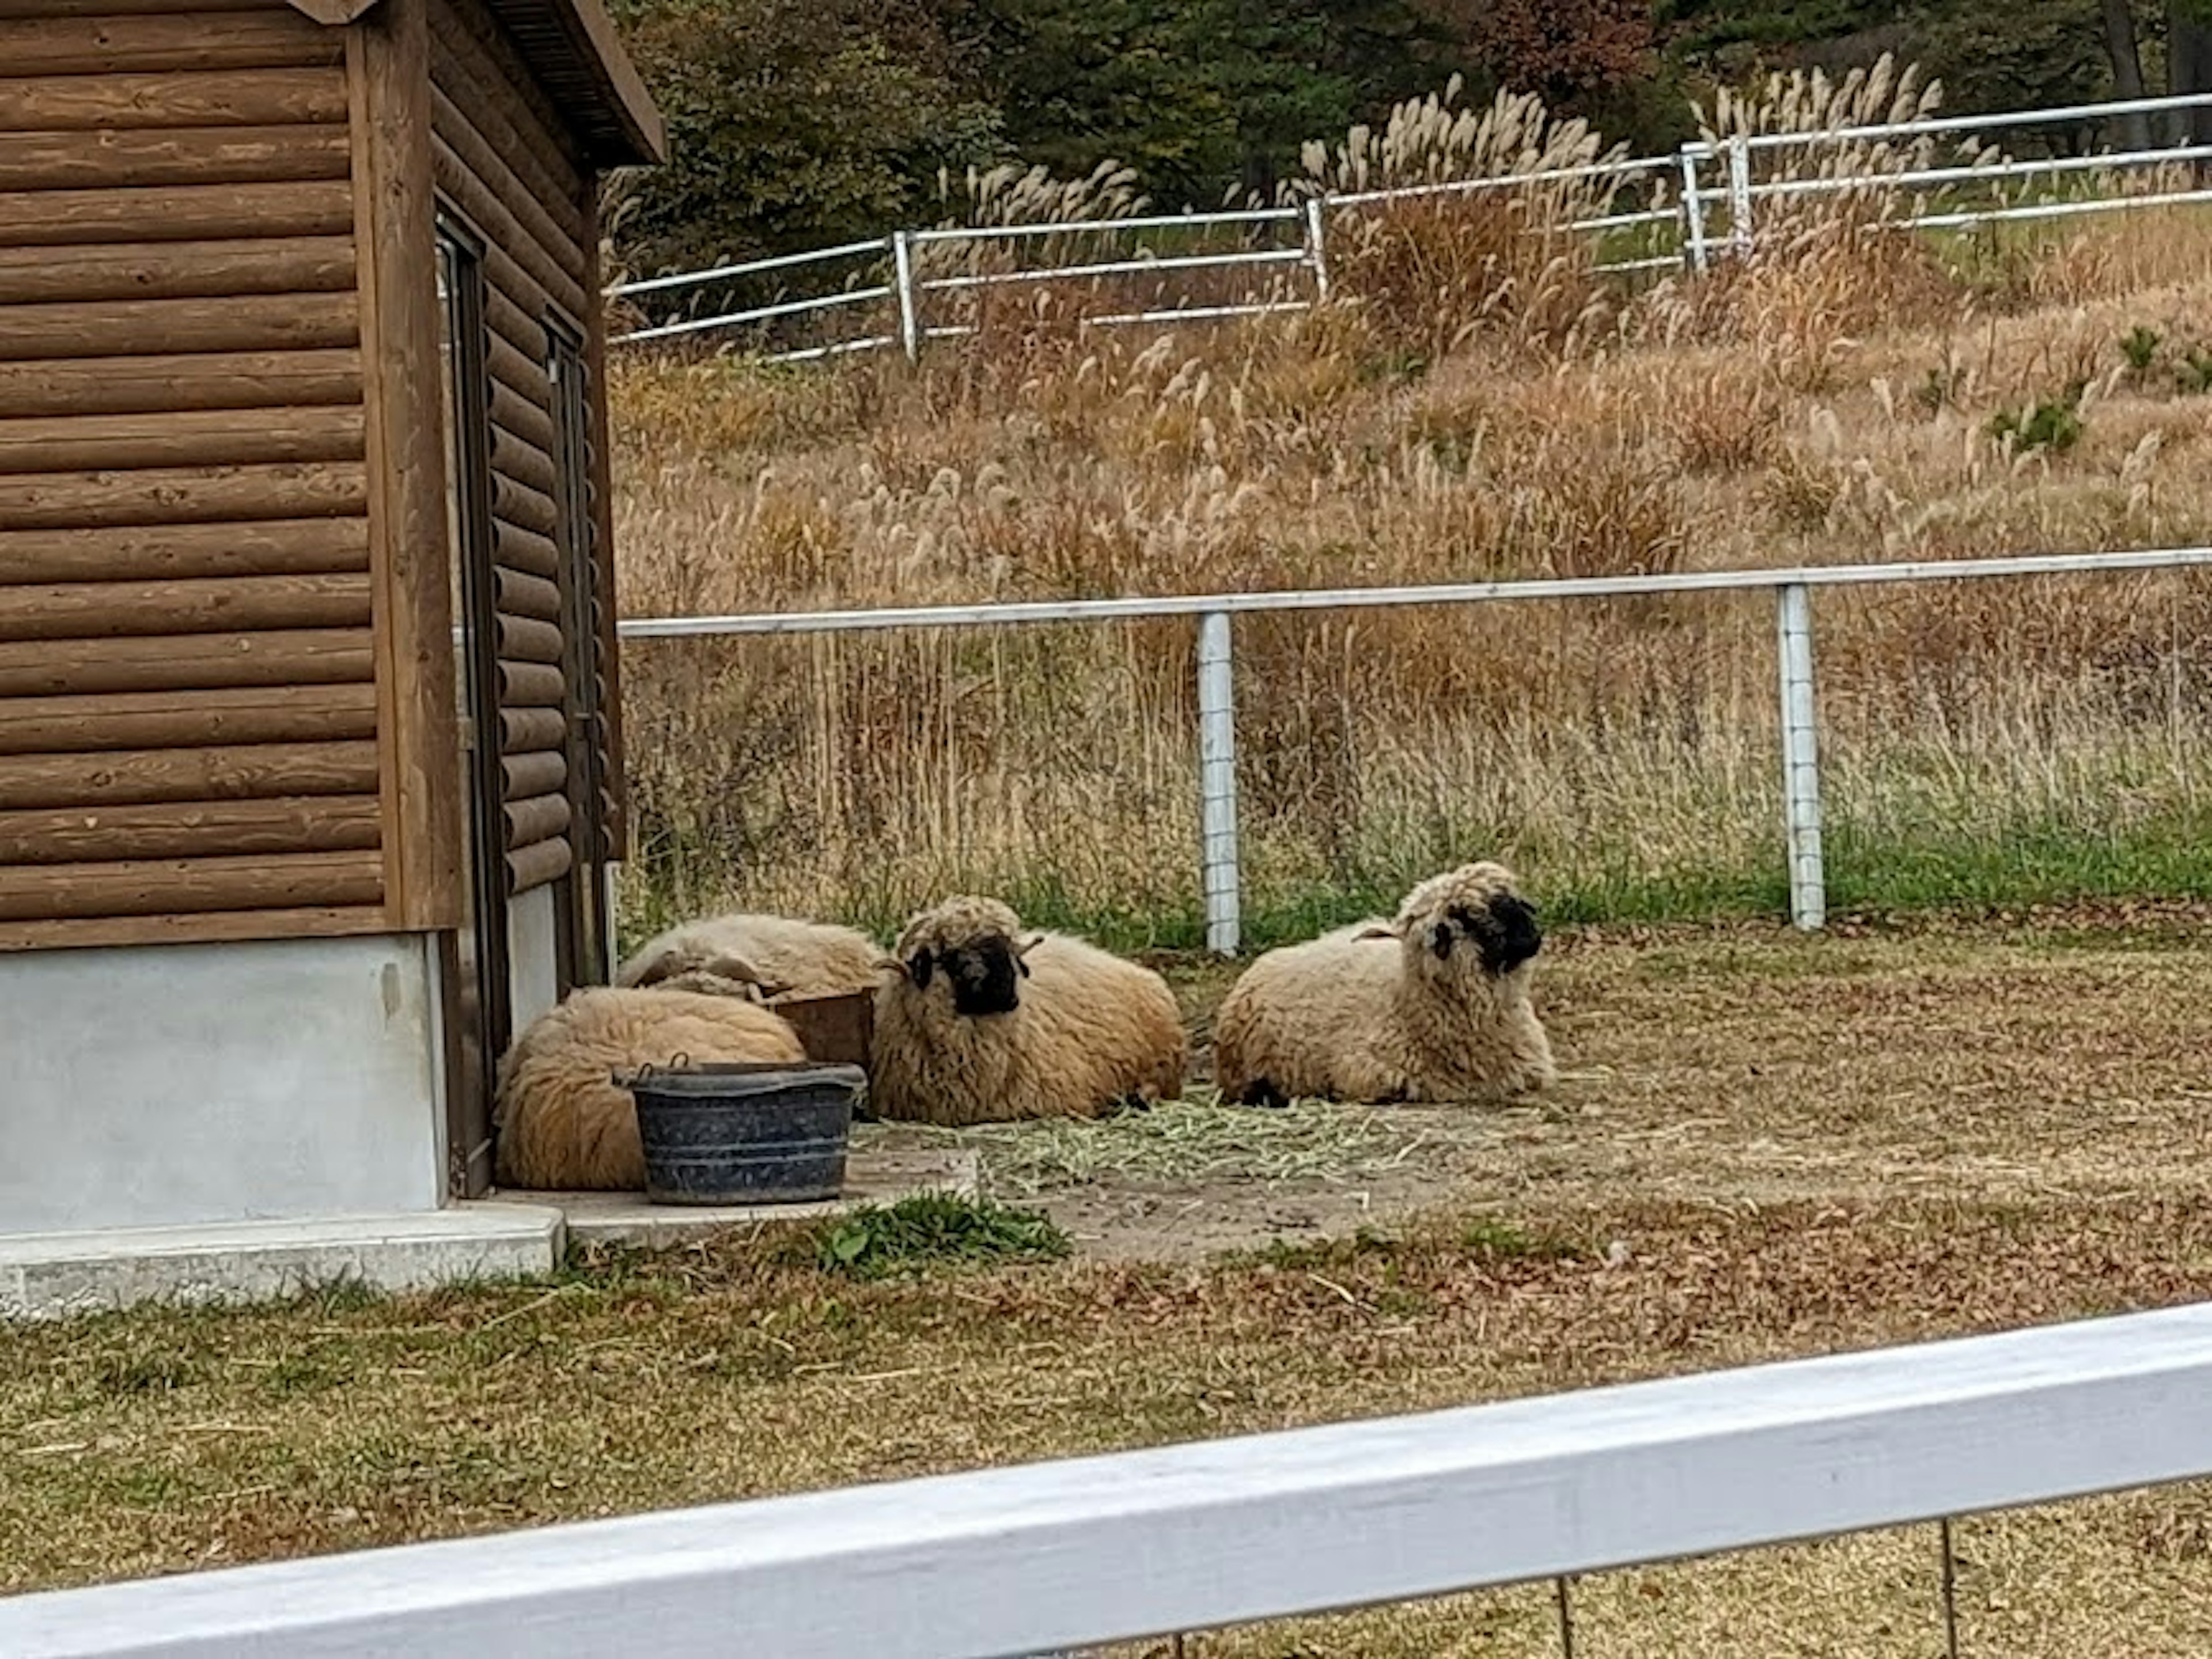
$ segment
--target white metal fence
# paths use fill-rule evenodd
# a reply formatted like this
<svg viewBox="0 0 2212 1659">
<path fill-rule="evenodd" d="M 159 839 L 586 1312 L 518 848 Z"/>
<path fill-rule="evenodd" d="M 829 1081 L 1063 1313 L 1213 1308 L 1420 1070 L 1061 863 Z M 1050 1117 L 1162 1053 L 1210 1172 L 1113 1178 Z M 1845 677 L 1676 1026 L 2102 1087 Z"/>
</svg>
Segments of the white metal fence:
<svg viewBox="0 0 2212 1659">
<path fill-rule="evenodd" d="M 629 619 L 617 625 L 624 640 L 833 634 L 886 629 L 1012 626 L 1192 617 L 1198 618 L 1197 678 L 1202 841 L 1200 851 L 1209 950 L 1233 956 L 1242 942 L 1232 617 L 1243 614 L 1766 590 L 1776 594 L 1784 821 L 1792 921 L 1802 930 L 1823 927 L 1826 910 L 1810 592 L 1817 587 L 2164 569 L 2212 565 L 2212 546 L 2118 552 L 1698 572 L 1669 574 L 1502 581 L 1419 586 L 1265 592 L 915 608 Z"/>
<path fill-rule="evenodd" d="M 1929 1521 L 1954 1516 L 2212 1475 L 2212 1305 L 2200 1305 L 1424 1413 L 0 1600 L 0 1651 L 12 1659 L 344 1659 L 403 1654 L 412 1659 L 586 1659 L 647 1650 L 657 1658 L 984 1659 L 1553 1579 L 1567 1643 L 1569 1577 L 1645 1563 Z M 1948 1594 L 1939 1617 L 1959 1650 Z"/>
<path fill-rule="evenodd" d="M 1644 191 L 1644 205 L 1570 222 L 1566 229 L 1642 242 L 1601 254 L 1596 268 L 1610 272 L 1706 269 L 1717 252 L 1747 252 L 1758 240 L 1761 201 L 1881 187 L 1911 193 L 1917 205 L 1895 222 L 1906 228 L 1954 228 L 2212 200 L 2212 189 L 2198 187 L 2193 168 L 2212 157 L 2212 145 L 2188 144 L 2018 160 L 1987 155 L 1958 165 L 1917 165 L 1895 146 L 1922 155 L 1945 140 L 1974 142 L 1982 133 L 2077 130 L 2126 114 L 2177 113 L 2212 106 L 2212 94 L 2196 94 L 1824 130 L 1734 135 L 1724 142 L 1692 141 L 1673 155 L 1628 158 L 1511 175 L 1307 197 L 1295 205 L 1126 218 L 897 231 L 884 238 L 624 283 L 608 290 L 616 301 L 701 290 L 803 271 L 818 291 L 639 327 L 616 339 L 641 343 L 858 311 L 864 332 L 764 354 L 778 362 L 814 359 L 897 345 L 911 358 L 929 341 L 970 331 L 958 324 L 932 320 L 935 298 L 1048 281 L 1102 283 L 1175 273 L 1245 271 L 1261 283 L 1222 303 L 1142 306 L 1085 318 L 1089 325 L 1164 323 L 1309 309 L 1330 299 L 1329 228 L 1338 215 L 1420 198 L 1594 180 Z M 1077 238 L 1101 240 L 1229 230 L 1251 234 L 1268 228 L 1295 240 L 1288 246 L 1180 254 L 1137 247 L 1074 263 L 927 275 L 921 268 L 923 250 Z M 2047 186 L 2079 176 L 2103 194 L 2008 203 L 2003 191 L 2020 184 Z M 1862 173 L 1820 171 L 1822 153 L 1872 145 L 1892 165 Z M 2193 172 L 2179 187 L 2163 187 L 2157 176 L 2182 162 Z M 1948 205 L 1970 187 L 1983 192 L 1979 201 Z M 2148 175 L 2153 187 L 2131 193 L 2127 180 Z"/>
</svg>

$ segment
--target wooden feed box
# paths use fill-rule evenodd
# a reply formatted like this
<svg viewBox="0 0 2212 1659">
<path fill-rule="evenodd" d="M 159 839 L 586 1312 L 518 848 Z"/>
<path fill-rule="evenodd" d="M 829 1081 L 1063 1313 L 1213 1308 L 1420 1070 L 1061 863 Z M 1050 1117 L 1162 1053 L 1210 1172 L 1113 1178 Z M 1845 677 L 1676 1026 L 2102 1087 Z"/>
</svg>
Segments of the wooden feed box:
<svg viewBox="0 0 2212 1659">
<path fill-rule="evenodd" d="M 867 1066 L 872 1033 L 873 992 L 862 991 L 839 994 L 774 1001 L 769 1006 L 794 1027 L 810 1060 Z"/>
</svg>

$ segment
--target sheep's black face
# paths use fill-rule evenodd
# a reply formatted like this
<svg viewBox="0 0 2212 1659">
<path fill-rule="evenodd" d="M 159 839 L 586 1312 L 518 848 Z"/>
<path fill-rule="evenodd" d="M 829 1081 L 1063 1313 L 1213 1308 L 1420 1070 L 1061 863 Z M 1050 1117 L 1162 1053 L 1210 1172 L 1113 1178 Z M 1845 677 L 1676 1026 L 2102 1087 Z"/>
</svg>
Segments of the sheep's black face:
<svg viewBox="0 0 2212 1659">
<path fill-rule="evenodd" d="M 1508 974 L 1538 954 L 1543 939 L 1534 906 L 1516 895 L 1507 893 L 1494 897 L 1483 908 L 1453 905 L 1431 929 L 1429 944 L 1439 959 L 1449 959 L 1455 947 L 1462 944 L 1474 949 L 1485 972 L 1497 976 Z"/>
<path fill-rule="evenodd" d="M 1029 971 L 1006 938 L 988 937 L 963 945 L 919 953 L 908 964 L 916 988 L 926 988 L 933 969 L 943 972 L 950 986 L 955 1013 L 967 1017 L 984 1017 L 1010 1013 L 1019 1006 L 1018 981 Z"/>
</svg>

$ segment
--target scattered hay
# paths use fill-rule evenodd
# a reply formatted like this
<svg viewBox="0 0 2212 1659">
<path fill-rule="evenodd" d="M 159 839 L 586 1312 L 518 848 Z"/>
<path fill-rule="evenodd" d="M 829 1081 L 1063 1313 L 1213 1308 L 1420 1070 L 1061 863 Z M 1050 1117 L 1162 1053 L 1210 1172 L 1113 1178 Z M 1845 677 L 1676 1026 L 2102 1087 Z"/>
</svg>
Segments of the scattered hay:
<svg viewBox="0 0 2212 1659">
<path fill-rule="evenodd" d="M 1214 1091 L 1193 1089 L 1187 1097 L 1096 1121 L 1050 1121 L 929 1132 L 939 1143 L 972 1147 L 981 1152 L 987 1188 L 1027 1194 L 1115 1179 L 1168 1182 L 1342 1182 L 1371 1179 L 1403 1165 L 1418 1152 L 1443 1140 L 1433 1124 L 1367 1107 L 1305 1100 L 1279 1109 L 1224 1106 Z"/>
</svg>

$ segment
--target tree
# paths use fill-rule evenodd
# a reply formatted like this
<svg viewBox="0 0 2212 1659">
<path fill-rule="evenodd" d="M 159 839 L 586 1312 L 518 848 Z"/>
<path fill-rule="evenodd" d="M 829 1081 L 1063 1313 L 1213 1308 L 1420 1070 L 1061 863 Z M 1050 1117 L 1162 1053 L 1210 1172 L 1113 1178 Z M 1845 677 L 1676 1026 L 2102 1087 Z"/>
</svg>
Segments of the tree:
<svg viewBox="0 0 2212 1659">
<path fill-rule="evenodd" d="M 2114 92 L 2121 100 L 2139 100 L 2146 95 L 2132 0 L 2100 0 L 2107 53 L 2112 63 Z M 2148 113 L 2138 111 L 2118 117 L 2120 146 L 2131 151 L 2147 149 L 2151 142 Z"/>
<path fill-rule="evenodd" d="M 950 74 L 944 40 L 927 15 L 878 0 L 634 0 L 619 13 L 629 46 L 669 125 L 671 162 L 634 176 L 621 229 L 629 257 L 641 271 L 797 251 L 828 241 L 868 238 L 927 217 L 939 167 L 960 171 L 1006 155 L 997 110 L 964 92 Z"/>
<path fill-rule="evenodd" d="M 1655 41 L 1649 0 L 1491 0 L 1474 8 L 1467 37 L 1502 84 L 1513 90 L 1536 93 L 1553 109 L 1571 110 L 1651 71 Z"/>
<path fill-rule="evenodd" d="M 2168 0 L 2166 9 L 2168 82 L 2172 94 L 2212 93 L 2212 0 Z M 2212 144 L 2212 108 L 2202 106 L 2174 112 L 2171 129 L 2175 143 Z"/>
</svg>

